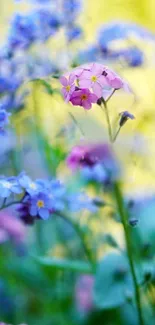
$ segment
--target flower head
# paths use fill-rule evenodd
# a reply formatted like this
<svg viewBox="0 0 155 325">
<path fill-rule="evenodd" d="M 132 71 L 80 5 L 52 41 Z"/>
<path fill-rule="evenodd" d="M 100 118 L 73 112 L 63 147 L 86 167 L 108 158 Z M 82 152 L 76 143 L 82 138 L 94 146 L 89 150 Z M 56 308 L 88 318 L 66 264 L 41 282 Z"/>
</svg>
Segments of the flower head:
<svg viewBox="0 0 155 325">
<path fill-rule="evenodd" d="M 50 198 L 49 198 L 48 194 L 41 192 L 31 197 L 30 202 L 30 208 L 29 212 L 32 217 L 36 217 L 37 216 L 44 220 L 46 220 L 48 219 L 50 214 L 50 210 L 52 207 Z"/>
<path fill-rule="evenodd" d="M 106 79 L 105 78 L 103 74 L 103 66 L 99 64 L 95 63 L 94 62 L 91 66 L 90 64 L 90 69 L 86 71 L 84 69 L 80 76 L 79 80 L 79 84 L 80 88 L 91 88 L 96 96 L 99 98 L 103 97 L 102 96 L 102 90 L 105 85 L 107 85 Z"/>
</svg>

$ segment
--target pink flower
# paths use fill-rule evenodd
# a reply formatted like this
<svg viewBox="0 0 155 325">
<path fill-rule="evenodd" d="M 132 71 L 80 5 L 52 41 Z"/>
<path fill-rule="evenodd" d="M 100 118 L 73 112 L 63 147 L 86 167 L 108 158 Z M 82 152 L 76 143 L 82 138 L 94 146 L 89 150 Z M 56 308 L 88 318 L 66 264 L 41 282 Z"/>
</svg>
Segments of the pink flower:
<svg viewBox="0 0 155 325">
<path fill-rule="evenodd" d="M 103 74 L 104 66 L 103 66 L 100 64 L 94 63 L 90 65 L 90 70 L 86 70 L 84 69 L 79 78 L 79 84 L 80 88 L 92 88 L 93 91 L 95 95 L 99 98 L 103 97 L 102 96 L 103 87 L 107 85 L 106 79 L 104 75 Z"/>
<path fill-rule="evenodd" d="M 118 89 L 123 88 L 125 83 L 124 82 L 117 74 L 108 68 L 106 67 L 103 72 L 104 75 L 106 79 L 108 85 L 113 88 L 116 89 Z"/>
<path fill-rule="evenodd" d="M 24 242 L 26 233 L 25 227 L 23 226 L 22 222 L 12 215 L 13 214 L 8 213 L 4 212 L 6 213 L 0 213 L 0 243 L 2 243 L 8 240 L 8 239 L 12 239 L 13 242 L 18 245 L 19 244 Z"/>
<path fill-rule="evenodd" d="M 60 79 L 61 84 L 63 85 L 62 92 L 66 102 L 68 102 L 69 101 L 72 94 L 75 89 L 75 85 L 74 82 L 76 78 L 77 77 L 73 74 L 70 74 L 68 79 L 64 76 L 63 75 Z"/>
<path fill-rule="evenodd" d="M 77 90 L 72 93 L 70 100 L 73 105 L 83 106 L 84 108 L 89 110 L 92 106 L 92 103 L 96 103 L 98 98 L 96 95 L 91 93 L 89 89 L 79 89 L 81 90 Z"/>
</svg>

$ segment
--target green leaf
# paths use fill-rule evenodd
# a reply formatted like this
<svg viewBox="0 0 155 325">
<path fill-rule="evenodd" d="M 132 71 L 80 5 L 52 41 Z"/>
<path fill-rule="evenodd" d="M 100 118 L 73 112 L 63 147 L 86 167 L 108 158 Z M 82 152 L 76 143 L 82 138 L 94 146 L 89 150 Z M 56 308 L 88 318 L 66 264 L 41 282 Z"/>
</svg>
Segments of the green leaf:
<svg viewBox="0 0 155 325">
<path fill-rule="evenodd" d="M 78 260 L 72 261 L 67 259 L 63 259 L 46 257 L 42 257 L 36 258 L 35 256 L 36 261 L 38 262 L 43 266 L 52 269 L 64 270 L 68 270 L 83 273 L 92 273 L 92 269 L 90 265 L 86 262 L 80 261 L 76 261 Z"/>
<path fill-rule="evenodd" d="M 130 277 L 129 266 L 127 261 L 126 256 L 119 254 L 115 253 L 111 253 L 104 257 L 104 259 L 98 264 L 97 271 L 95 280 L 94 295 L 94 301 L 97 307 L 105 309 L 115 308 L 120 306 L 124 304 L 128 299 L 132 297 L 133 289 L 132 281 Z"/>
</svg>

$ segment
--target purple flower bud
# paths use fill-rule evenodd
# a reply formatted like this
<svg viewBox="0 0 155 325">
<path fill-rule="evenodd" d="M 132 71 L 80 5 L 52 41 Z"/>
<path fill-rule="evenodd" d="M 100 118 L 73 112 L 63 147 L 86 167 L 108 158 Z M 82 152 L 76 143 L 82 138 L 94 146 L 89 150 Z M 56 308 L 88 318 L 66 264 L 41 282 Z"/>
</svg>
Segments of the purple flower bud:
<svg viewBox="0 0 155 325">
<path fill-rule="evenodd" d="M 120 114 L 121 117 L 119 123 L 120 127 L 121 127 L 126 123 L 128 119 L 133 119 L 131 120 L 135 119 L 134 115 L 128 112 L 129 111 L 125 111 L 121 113 Z"/>
</svg>

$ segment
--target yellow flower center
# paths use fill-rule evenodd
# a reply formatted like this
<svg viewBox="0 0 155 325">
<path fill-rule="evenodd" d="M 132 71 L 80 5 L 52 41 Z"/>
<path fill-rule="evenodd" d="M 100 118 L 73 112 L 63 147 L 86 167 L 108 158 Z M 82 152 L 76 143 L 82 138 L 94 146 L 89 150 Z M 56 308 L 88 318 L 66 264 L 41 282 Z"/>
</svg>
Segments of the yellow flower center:
<svg viewBox="0 0 155 325">
<path fill-rule="evenodd" d="M 11 188 L 11 184 L 9 182 L 5 181 L 4 180 L 3 184 L 5 188 L 10 189 Z"/>
<path fill-rule="evenodd" d="M 87 95 L 86 94 L 82 94 L 81 97 L 82 100 L 87 100 Z"/>
<path fill-rule="evenodd" d="M 38 208 L 43 208 L 44 206 L 44 201 L 42 200 L 38 200 L 37 203 Z"/>
<path fill-rule="evenodd" d="M 70 85 L 68 85 L 65 87 L 67 92 L 69 92 L 71 88 Z"/>
<path fill-rule="evenodd" d="M 37 187 L 35 183 L 30 183 L 30 188 L 34 189 L 38 188 Z"/>
<path fill-rule="evenodd" d="M 97 81 L 97 77 L 96 76 L 92 76 L 91 79 L 92 82 L 96 82 Z"/>
</svg>

